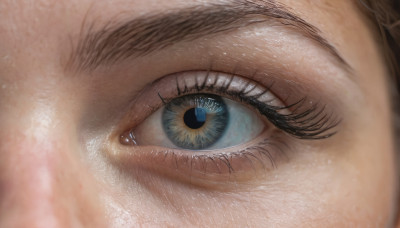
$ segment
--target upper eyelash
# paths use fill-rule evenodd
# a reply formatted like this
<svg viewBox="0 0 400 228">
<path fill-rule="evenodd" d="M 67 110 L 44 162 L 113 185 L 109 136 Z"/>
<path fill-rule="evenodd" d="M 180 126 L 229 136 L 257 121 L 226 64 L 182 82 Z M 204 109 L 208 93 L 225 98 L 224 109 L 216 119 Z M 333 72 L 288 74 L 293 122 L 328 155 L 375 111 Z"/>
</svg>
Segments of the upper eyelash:
<svg viewBox="0 0 400 228">
<path fill-rule="evenodd" d="M 315 140 L 328 138 L 336 134 L 338 132 L 332 130 L 340 124 L 341 120 L 326 112 L 326 106 L 322 105 L 322 106 L 318 103 L 314 104 L 303 111 L 298 111 L 302 108 L 308 99 L 305 97 L 291 104 L 284 106 L 273 106 L 262 102 L 258 100 L 262 95 L 270 91 L 274 84 L 273 82 L 262 92 L 256 95 L 251 96 L 247 95 L 257 86 L 250 81 L 239 91 L 228 90 L 235 76 L 233 73 L 228 82 L 224 85 L 216 87 L 217 82 L 219 78 L 217 74 L 213 83 L 207 85 L 208 73 L 202 82 L 200 82 L 196 79 L 196 84 L 189 89 L 185 81 L 183 85 L 179 85 L 178 77 L 176 80 L 176 87 L 178 96 L 180 96 L 195 92 L 214 91 L 219 94 L 228 96 L 250 105 L 257 109 L 261 115 L 265 116 L 271 123 L 279 129 L 295 137 L 300 139 Z M 285 110 L 286 108 L 293 111 L 289 114 L 284 114 L 278 112 L 281 110 Z M 163 98 L 159 93 L 158 95 L 164 104 L 168 103 L 168 99 Z"/>
</svg>

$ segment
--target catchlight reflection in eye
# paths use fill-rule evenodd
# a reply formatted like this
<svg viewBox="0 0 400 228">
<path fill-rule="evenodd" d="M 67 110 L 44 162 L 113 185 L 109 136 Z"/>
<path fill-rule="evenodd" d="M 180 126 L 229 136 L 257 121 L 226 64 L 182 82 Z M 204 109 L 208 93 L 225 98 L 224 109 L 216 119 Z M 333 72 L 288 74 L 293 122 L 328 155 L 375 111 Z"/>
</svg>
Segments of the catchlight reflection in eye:
<svg viewBox="0 0 400 228">
<path fill-rule="evenodd" d="M 229 116 L 227 108 L 221 97 L 213 95 L 200 94 L 198 95 L 188 95 L 174 99 L 165 106 L 162 117 L 163 128 L 168 138 L 177 146 L 184 149 L 189 149 L 198 150 L 205 149 L 211 146 L 223 136 L 228 125 L 229 120 Z"/>
<path fill-rule="evenodd" d="M 255 111 L 249 109 L 245 105 L 217 95 L 211 94 L 191 94 L 173 99 L 149 117 L 132 132 L 138 145 L 150 145 L 191 150 L 203 150 L 220 149 L 235 146 L 250 141 L 260 135 L 264 129 L 265 124 Z"/>
</svg>

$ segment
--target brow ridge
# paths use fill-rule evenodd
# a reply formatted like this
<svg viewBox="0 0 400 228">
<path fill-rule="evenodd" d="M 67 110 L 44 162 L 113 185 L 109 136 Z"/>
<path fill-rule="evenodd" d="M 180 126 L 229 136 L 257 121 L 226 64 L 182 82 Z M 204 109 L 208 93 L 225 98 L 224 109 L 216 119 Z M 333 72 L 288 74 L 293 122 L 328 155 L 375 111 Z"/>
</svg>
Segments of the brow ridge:
<svg viewBox="0 0 400 228">
<path fill-rule="evenodd" d="M 193 41 L 202 37 L 225 33 L 243 27 L 259 23 L 267 22 L 272 20 L 299 32 L 308 38 L 314 41 L 331 54 L 346 68 L 350 67 L 334 47 L 326 39 L 321 36 L 318 28 L 312 25 L 293 13 L 284 6 L 277 3 L 271 0 L 233 0 L 228 3 L 215 3 L 204 6 L 197 6 L 181 9 L 172 10 L 164 13 L 136 18 L 116 24 L 106 24 L 102 29 L 95 31 L 93 23 L 89 26 L 71 55 L 68 65 L 76 68 L 82 70 L 86 69 L 93 70 L 102 65 L 111 65 L 124 59 L 138 57 L 146 55 L 150 53 L 184 41 Z"/>
</svg>

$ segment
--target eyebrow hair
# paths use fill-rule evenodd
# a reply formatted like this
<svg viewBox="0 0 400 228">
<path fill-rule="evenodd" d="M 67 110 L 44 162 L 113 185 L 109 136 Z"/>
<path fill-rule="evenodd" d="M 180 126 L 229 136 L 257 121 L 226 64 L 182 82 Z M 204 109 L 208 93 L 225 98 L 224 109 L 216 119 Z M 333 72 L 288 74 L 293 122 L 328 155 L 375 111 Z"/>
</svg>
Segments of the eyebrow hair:
<svg viewBox="0 0 400 228">
<path fill-rule="evenodd" d="M 202 37 L 227 33 L 236 29 L 259 23 L 268 22 L 277 22 L 300 33 L 306 37 L 314 41 L 336 58 L 345 68 L 349 68 L 349 64 L 344 60 L 333 45 L 320 35 L 320 30 L 293 13 L 288 9 L 272 0 L 231 0 L 229 3 L 211 4 L 180 9 L 158 14 L 136 18 L 120 23 L 112 25 L 108 24 L 98 31 L 93 31 L 94 25 L 91 25 L 82 36 L 75 49 L 72 53 L 67 66 L 72 66 L 80 70 L 93 70 L 102 65 L 113 64 L 124 59 L 143 56 L 150 53 L 184 41 L 193 41 Z"/>
</svg>

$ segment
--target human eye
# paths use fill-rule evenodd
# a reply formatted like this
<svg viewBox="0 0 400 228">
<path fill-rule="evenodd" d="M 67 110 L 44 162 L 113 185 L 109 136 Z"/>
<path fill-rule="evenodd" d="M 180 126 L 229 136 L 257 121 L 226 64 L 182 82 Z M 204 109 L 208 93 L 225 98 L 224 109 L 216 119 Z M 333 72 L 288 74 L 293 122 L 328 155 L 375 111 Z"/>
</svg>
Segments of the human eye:
<svg viewBox="0 0 400 228">
<path fill-rule="evenodd" d="M 209 71 L 190 71 L 169 75 L 151 84 L 142 95 L 150 93 L 158 97 L 157 101 L 149 104 L 150 108 L 148 114 L 143 121 L 132 121 L 139 124 L 126 128 L 120 136 L 120 143 L 132 149 L 132 153 L 137 153 L 151 161 L 141 163 L 147 168 L 154 169 L 173 177 L 179 176 L 181 180 L 193 183 L 201 182 L 234 180 L 239 181 L 250 180 L 253 173 L 266 172 L 275 168 L 286 156 L 287 150 L 292 150 L 297 141 L 306 140 L 320 140 L 328 138 L 335 134 L 339 119 L 331 113 L 324 104 L 318 102 L 312 103 L 307 97 L 281 98 L 276 92 L 274 79 L 263 84 L 241 75 Z"/>
<path fill-rule="evenodd" d="M 129 133 L 126 139 L 135 141 L 139 145 L 154 145 L 177 149 L 194 150 L 204 150 L 221 149 L 247 142 L 260 134 L 264 127 L 264 124 L 256 114 L 243 105 L 230 99 L 213 94 L 207 93 L 194 93 L 174 98 L 153 114 L 143 123 L 138 126 L 134 131 Z"/>
</svg>

